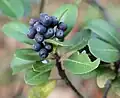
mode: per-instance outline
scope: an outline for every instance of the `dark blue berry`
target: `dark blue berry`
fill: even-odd
[[[44,36],[39,34],[38,32],[35,36],[36,43],[37,42],[41,44],[44,40]]]
[[[65,23],[61,22],[60,22],[57,27],[59,29],[65,31],[67,30],[67,25]]]
[[[36,43],[34,44],[33,45],[33,50],[37,52],[41,51],[39,50],[44,46],[42,44]]]
[[[31,18],[29,22],[29,23],[32,27],[38,20],[38,19]]]
[[[35,22],[33,26],[34,26],[35,29],[39,24],[40,26],[40,22],[38,21],[36,22]]]
[[[36,26],[36,31],[41,34],[44,34],[46,31],[47,30],[45,26],[44,28],[44,26],[40,24]]]
[[[52,20],[52,22],[51,26],[53,27],[57,25],[59,21],[57,19],[55,16],[51,16]]]
[[[30,28],[27,34],[27,37],[31,39],[34,39],[37,32],[36,31],[34,28]]]
[[[41,59],[45,59],[48,55],[48,53],[47,49],[44,48],[40,49],[39,54],[39,55]]]
[[[57,37],[59,39],[63,39],[64,37],[64,32],[63,31],[58,29],[55,33],[55,37]]]
[[[46,50],[47,48],[48,52],[52,52],[53,49],[53,45],[51,43],[47,43],[47,41],[44,46]]]
[[[40,17],[43,17],[47,15],[48,17],[48,14],[46,13],[40,13]]]
[[[47,15],[42,15],[44,16],[40,16],[40,23],[43,23],[41,24],[47,27],[51,25],[52,23],[52,18],[51,17]]]
[[[54,36],[54,29],[53,28],[49,28],[45,34],[44,35],[45,38],[48,39]]]

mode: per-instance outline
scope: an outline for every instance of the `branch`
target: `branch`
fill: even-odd
[[[120,27],[118,27],[113,19],[106,8],[103,7],[100,2],[102,0],[87,0],[87,3],[91,3],[90,4],[98,7],[104,17],[104,18],[109,24],[115,28],[117,32],[120,32]]]
[[[44,9],[45,1],[46,0],[40,0],[40,4],[39,13],[42,13]]]
[[[77,90],[72,84],[70,80],[68,78],[65,72],[62,68],[59,55],[56,53],[55,54],[56,62],[56,66],[58,70],[58,72],[61,78],[65,81],[66,85],[70,86],[73,91],[80,97],[78,98],[84,98]]]
[[[105,89],[104,93],[103,98],[107,98],[108,93],[111,87],[113,82],[117,80],[119,72],[120,65],[120,61],[118,61],[114,63],[115,69],[115,73],[116,75],[114,79],[112,80],[108,80],[105,85]]]

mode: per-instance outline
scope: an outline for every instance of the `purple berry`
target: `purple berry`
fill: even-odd
[[[47,30],[46,27],[45,27],[42,25],[37,25],[36,27],[36,31],[41,34],[44,34],[46,31]]]
[[[48,39],[54,36],[54,29],[53,28],[49,28],[45,34],[44,35],[45,38]]]
[[[29,22],[29,23],[32,27],[38,20],[38,19],[31,18]]]
[[[37,32],[34,28],[30,28],[27,34],[27,37],[31,39],[35,39],[34,38],[37,33]]]
[[[35,39],[37,43],[41,44],[44,40],[44,36],[39,34],[38,32],[35,36]]]
[[[42,15],[41,17],[40,15],[40,23],[45,26],[47,27],[51,25],[52,23],[52,18],[50,16],[46,15]]]
[[[48,52],[47,49],[43,48],[41,50],[40,48],[39,54],[40,58],[44,59],[48,56]]]
[[[64,32],[63,31],[58,29],[55,33],[55,37],[57,37],[59,39],[63,39],[64,37]]]
[[[33,50],[37,52],[39,52],[42,47],[42,44],[36,43],[34,44],[33,45]]]
[[[46,41],[44,48],[45,47],[46,50],[47,48],[48,52],[52,52],[53,48],[53,45],[51,43],[47,43]]]
[[[59,20],[58,22],[57,17],[53,16],[51,16],[52,20],[52,22],[51,26],[53,27],[57,25],[58,25]]]
[[[60,22],[57,27],[59,29],[65,31],[67,30],[67,25],[65,23],[61,22]]]

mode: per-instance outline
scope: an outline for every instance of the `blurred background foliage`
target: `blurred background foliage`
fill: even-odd
[[[3,25],[11,20],[10,18],[2,14],[2,11],[0,11],[0,98],[27,98],[28,87],[24,82],[22,73],[17,75],[12,75],[12,71],[10,68],[10,63],[14,52],[16,48],[19,48],[26,47],[26,46],[22,44],[11,38],[9,38],[2,33],[1,29]],[[74,78],[71,74],[70,78],[77,88],[78,86],[81,91],[81,92],[86,93],[86,98],[102,98],[102,90],[98,89],[97,85],[96,85],[94,77],[93,79],[84,80],[82,79],[77,79],[75,76]],[[87,4],[84,2],[79,5],[79,15],[78,20],[74,28],[71,33],[68,37],[69,38],[84,24],[84,22],[95,18],[102,17],[97,8],[92,7]],[[25,8],[25,10],[24,17],[20,18],[19,20],[27,24],[30,18],[33,17],[38,17],[40,12],[41,12],[41,7],[42,5],[40,0],[21,0],[23,1],[23,5]],[[101,2],[109,11],[116,23],[120,25],[120,0],[101,0]],[[54,91],[50,96],[49,98],[60,98],[57,96],[61,96],[63,98],[77,98],[73,92],[68,88],[66,87],[62,81],[59,81],[57,86]],[[44,6],[43,11],[51,15],[59,6],[65,3],[71,3],[75,0],[44,0]],[[109,98],[120,98],[120,97],[111,93],[109,96]],[[54,70],[51,76],[54,78],[59,76],[55,76],[56,70]]]

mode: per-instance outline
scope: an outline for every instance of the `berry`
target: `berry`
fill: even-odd
[[[31,39],[35,39],[34,38],[37,32],[36,31],[34,28],[30,28],[27,34],[27,37]]]
[[[46,27],[45,27],[42,25],[37,25],[36,27],[36,31],[41,34],[44,34],[46,31],[47,30]]]
[[[48,52],[52,52],[53,48],[53,45],[50,43],[45,43],[45,46],[44,46],[46,50],[47,48]]]
[[[40,51],[41,47],[42,49],[42,44],[36,43],[34,44],[33,45],[33,50],[37,52]]]
[[[42,24],[43,25],[47,27],[51,25],[52,22],[52,18],[50,16],[46,15],[42,15],[41,17],[40,15],[40,21]]]
[[[61,30],[66,31],[67,27],[67,25],[65,23],[61,22],[60,22],[57,27],[57,28]]]
[[[39,54],[40,58],[44,59],[45,58],[48,56],[48,52],[47,49],[43,48],[41,50],[40,48]]]
[[[58,29],[55,33],[55,36],[59,39],[63,39],[64,37],[64,32],[63,31]]]
[[[44,40],[44,36],[39,34],[38,32],[35,36],[36,43],[37,41],[40,45]]]
[[[29,23],[32,27],[38,20],[38,19],[31,18],[29,22]]]
[[[33,26],[36,28],[39,24],[40,25],[39,21],[38,21],[36,22],[35,22]]]
[[[52,22],[51,26],[53,27],[57,25],[59,21],[57,19],[55,16],[51,16],[52,20]]]
[[[45,38],[48,39],[54,36],[54,29],[53,28],[49,28],[45,34],[44,35]]]
[[[46,13],[40,13],[40,17],[44,17],[46,14],[48,17],[48,14]]]

